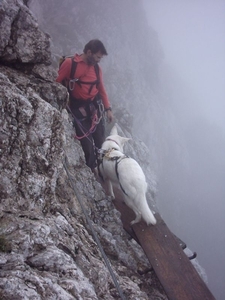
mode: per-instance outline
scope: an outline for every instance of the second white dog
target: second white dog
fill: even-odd
[[[125,143],[130,138],[125,138],[118,135],[116,125],[112,129],[109,136],[108,136],[103,144],[101,149],[102,155],[101,162],[99,166],[100,175],[102,176],[105,184],[110,195],[115,198],[113,190],[113,185],[121,189],[123,193],[125,203],[129,207],[135,212],[136,218],[130,223],[133,224],[139,222],[142,218],[148,224],[156,225],[156,220],[147,203],[146,197],[147,185],[146,181],[145,176],[139,164],[133,159],[127,156],[123,152],[123,147]]]

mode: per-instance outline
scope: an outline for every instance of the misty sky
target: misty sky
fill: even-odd
[[[164,52],[165,63],[170,65],[194,95],[192,99],[188,99],[193,107],[191,113],[195,111],[196,107],[200,107],[200,112],[210,122],[205,124],[200,117],[196,128],[190,126],[193,130],[193,135],[189,129],[188,143],[195,151],[189,153],[192,163],[191,175],[189,185],[183,187],[183,192],[179,187],[179,174],[167,173],[175,177],[167,185],[161,186],[161,206],[170,218],[178,219],[171,221],[181,229],[184,225],[183,231],[186,238],[185,242],[190,243],[193,249],[200,252],[198,257],[200,262],[206,270],[209,281],[209,286],[217,300],[225,300],[225,263],[224,259],[225,237],[225,190],[224,186],[225,170],[225,153],[224,138],[220,135],[225,132],[225,0],[143,0],[148,17],[149,23],[156,31]],[[217,124],[223,130],[212,133],[216,127],[210,128],[210,123]],[[183,215],[178,218],[178,214],[183,212]],[[174,189],[170,195],[170,189]],[[207,138],[212,138],[212,142]],[[190,222],[190,212],[192,217]],[[205,133],[206,138],[202,137]],[[212,218],[208,219],[211,214]],[[176,99],[179,101],[184,99]]]
[[[197,95],[196,99],[201,105],[207,116],[215,120],[225,128],[225,0],[151,0],[145,0],[145,7],[148,12],[150,24],[156,29],[165,54],[165,59],[177,70],[179,74]]]

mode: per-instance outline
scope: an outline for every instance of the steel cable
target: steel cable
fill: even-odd
[[[97,234],[94,229],[90,219],[86,210],[80,198],[80,196],[77,190],[70,174],[68,168],[66,164],[66,157],[64,161],[63,160],[63,165],[75,195],[78,200],[86,219],[89,226],[91,230],[94,240],[95,240],[107,267],[114,283],[117,290],[122,300],[126,300],[126,299],[120,287],[115,275],[113,271],[110,263],[109,260],[106,255],[98,237]]]

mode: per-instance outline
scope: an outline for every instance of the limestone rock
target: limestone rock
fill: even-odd
[[[0,29],[1,33],[0,42],[0,58],[7,62],[38,63],[43,63],[50,64],[50,39],[49,35],[43,32],[39,29],[38,24],[36,20],[28,8],[24,5],[22,1],[9,0],[1,2],[0,11]]]
[[[79,143],[74,138],[74,130],[71,118],[65,108],[67,99],[67,90],[54,81],[55,73],[51,66],[46,66],[50,56],[48,36],[40,30],[31,12],[20,0],[1,1],[0,11],[1,29],[0,55],[1,59],[0,74],[0,195],[0,298],[10,300],[21,299],[93,299],[119,299],[118,291],[116,290],[96,242],[92,236],[91,231],[81,207],[82,204],[109,260],[116,277],[127,299],[167,299],[141,248],[127,236],[122,227],[119,214],[105,194],[102,188],[84,162],[84,156]],[[76,191],[73,190],[65,169],[66,165]]]

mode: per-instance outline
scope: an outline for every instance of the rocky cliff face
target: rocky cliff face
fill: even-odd
[[[1,159],[0,196],[0,298],[9,300],[22,299],[119,299],[118,293],[115,287],[85,218],[78,200],[81,200],[92,225],[99,237],[105,252],[110,261],[119,283],[127,299],[167,299],[142,251],[136,243],[127,236],[122,227],[119,215],[90,171],[85,165],[82,151],[79,144],[75,139],[70,117],[64,108],[67,96],[65,88],[55,82],[56,72],[51,65],[50,37],[40,29],[35,18],[24,2],[20,0],[1,1],[0,8],[0,95],[1,121],[0,131]],[[149,196],[155,192],[154,176],[148,175],[150,184]],[[64,167],[65,162],[78,194],[74,193]],[[124,133],[129,134],[126,118],[121,116],[121,123],[124,123]],[[148,157],[147,147],[141,142],[142,157]],[[132,152],[137,154],[138,144],[133,142]],[[146,163],[150,173],[150,163]]]

